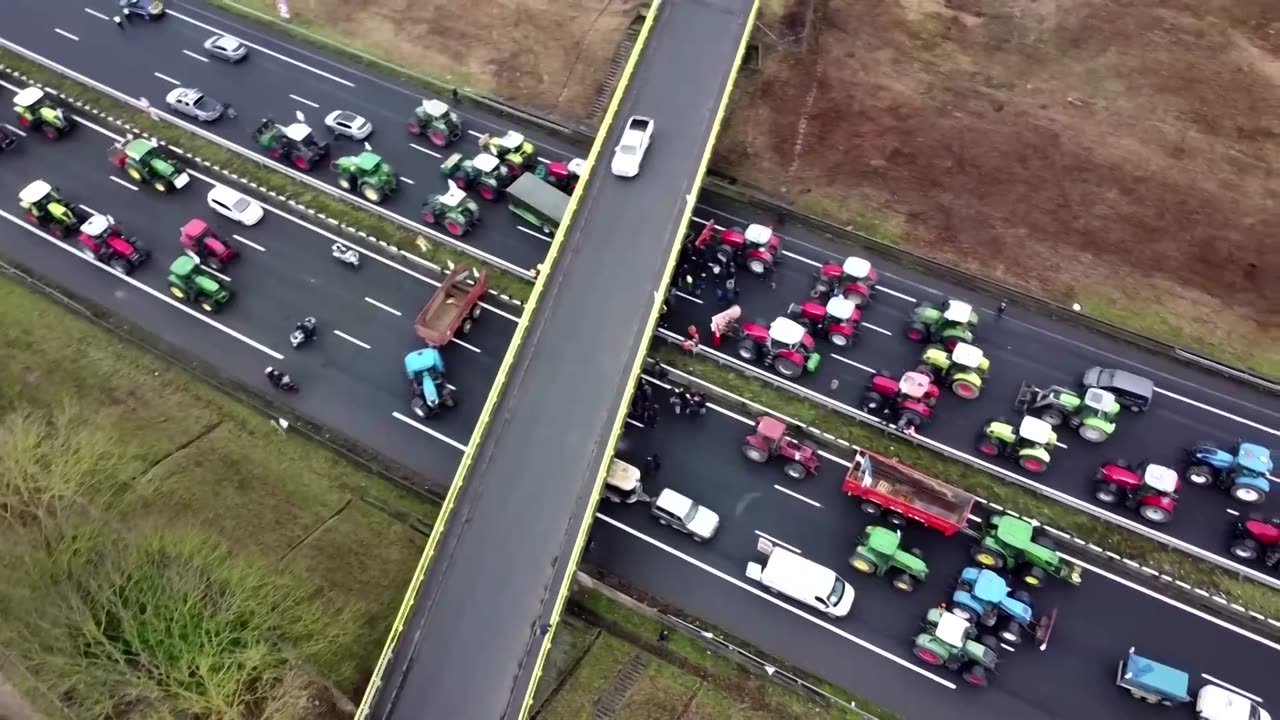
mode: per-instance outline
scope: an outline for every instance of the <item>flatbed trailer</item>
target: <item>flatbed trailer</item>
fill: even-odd
[[[976,498],[972,495],[889,458],[860,449],[855,456],[841,488],[848,496],[860,498],[863,512],[874,517],[884,517],[891,524],[904,525],[906,520],[914,520],[947,536],[965,530]]]
[[[480,301],[487,289],[487,272],[459,265],[452,268],[439,287],[415,319],[414,328],[417,335],[429,346],[438,348],[448,344],[457,333],[466,334],[481,313]]]

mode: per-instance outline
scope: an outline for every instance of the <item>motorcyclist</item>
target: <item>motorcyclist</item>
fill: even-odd
[[[335,242],[331,247],[331,254],[344,262],[352,263],[356,261],[359,256],[356,250],[339,242]]]
[[[264,370],[264,374],[272,385],[281,390],[287,390],[296,387],[288,374],[273,367],[269,366]]]
[[[310,316],[305,318],[295,326],[295,330],[299,332],[306,341],[314,340],[317,334],[317,321],[315,317]]]

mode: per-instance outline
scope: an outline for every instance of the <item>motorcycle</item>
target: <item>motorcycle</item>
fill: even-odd
[[[272,367],[267,367],[264,372],[269,382],[279,390],[286,392],[297,392],[297,385],[287,374]]]
[[[317,333],[317,320],[313,317],[307,317],[295,327],[294,331],[290,334],[289,339],[292,347],[296,349],[305,343],[315,338]]]
[[[341,262],[357,269],[360,267],[360,253],[355,249],[340,243],[334,243],[331,247],[331,256]]]

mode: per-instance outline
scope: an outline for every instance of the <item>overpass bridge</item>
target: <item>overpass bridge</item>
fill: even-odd
[[[598,500],[600,487],[622,425],[665,290],[754,21],[757,0],[658,0],[650,10],[588,159],[589,168],[571,204],[446,501],[357,716],[358,720],[493,720],[525,717]],[[637,178],[623,180],[608,173],[608,160],[630,115],[647,115],[655,120],[654,138]]]

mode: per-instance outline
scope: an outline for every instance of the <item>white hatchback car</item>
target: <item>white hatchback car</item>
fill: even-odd
[[[221,185],[214,185],[207,195],[208,204],[214,211],[239,223],[246,226],[252,226],[261,221],[265,213],[261,205],[234,189]]]
[[[345,136],[355,140],[365,140],[373,130],[371,122],[361,116],[351,112],[342,110],[330,113],[325,119],[325,123],[335,134]]]

